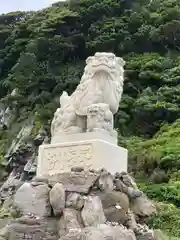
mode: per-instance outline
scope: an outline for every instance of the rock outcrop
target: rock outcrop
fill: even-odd
[[[65,207],[65,190],[62,184],[58,183],[57,182],[51,190],[50,193],[50,203],[53,209],[55,217],[56,216],[61,215],[62,212]]]
[[[95,227],[106,222],[106,217],[105,217],[101,201],[99,197],[97,196],[88,196],[85,201],[85,203],[83,209],[81,213],[82,218],[85,226],[88,227],[94,226]]]
[[[153,230],[148,228],[145,224],[141,224],[144,218],[156,213],[156,209],[153,203],[141,192],[138,189],[132,178],[126,173],[117,174],[114,176],[104,170],[98,171],[93,171],[86,172],[75,167],[71,172],[59,174],[45,178],[36,177],[30,182],[24,183],[16,192],[13,199],[12,211],[16,210],[18,218],[9,222],[7,226],[0,231],[0,240],[21,239],[19,240],[27,239],[40,240],[38,239],[51,240],[110,240],[135,240],[146,239],[155,240],[155,235]],[[117,181],[121,181],[122,189],[116,187]],[[127,188],[131,188],[131,194],[128,194]]]
[[[50,189],[46,183],[41,182],[33,183],[35,182],[29,183],[26,182],[19,188],[15,194],[14,199],[14,205],[22,215],[25,215],[29,213],[41,217],[47,217],[51,216],[51,208],[49,199],[49,195]]]
[[[3,164],[6,171],[5,176],[1,176],[1,182],[3,179],[3,183],[0,188],[0,201],[3,202],[16,192],[19,187],[26,181],[30,181],[36,174],[36,161],[38,152],[38,148],[40,144],[42,144],[47,137],[46,131],[41,128],[38,134],[32,139],[26,143],[24,141],[25,138],[29,137],[33,128],[34,119],[30,119],[30,120],[25,122],[19,133],[13,141],[6,154],[4,158]]]

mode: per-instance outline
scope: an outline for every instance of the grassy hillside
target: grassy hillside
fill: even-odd
[[[52,7],[36,12],[18,12],[0,15],[0,95],[1,103],[16,109],[16,119],[10,129],[14,129],[16,124],[33,113],[37,113],[36,125],[40,126],[42,123],[46,123],[51,119],[58,104],[56,99],[64,89],[70,94],[77,85],[82,74],[86,58],[98,51],[108,51],[124,58],[126,62],[125,71],[125,82],[123,98],[118,112],[115,117],[115,124],[119,134],[119,143],[129,149],[129,168],[139,180],[141,186],[149,196],[160,202],[165,202],[167,207],[172,205],[176,210],[180,205],[180,175],[179,171],[180,167],[180,66],[180,4],[179,0],[85,0],[71,0],[65,3],[56,3]],[[180,214],[175,214],[170,206],[166,213],[160,211],[159,222],[152,218],[152,224],[165,229],[175,236],[180,237]],[[0,131],[0,159],[2,159],[13,137],[12,132],[5,130]],[[14,88],[18,88],[20,94],[14,98],[9,95]],[[166,226],[168,218],[162,214],[173,212],[170,225]],[[177,221],[174,225],[175,217]]]

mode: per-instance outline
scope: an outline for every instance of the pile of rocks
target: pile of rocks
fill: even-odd
[[[24,183],[17,191],[14,196],[13,208],[12,209],[14,216],[20,216],[15,220],[11,221],[1,232],[0,236],[0,240],[7,239],[31,239],[36,240],[40,239],[49,240],[94,240],[110,240],[108,239],[117,240],[132,240],[136,239],[140,240],[147,239],[152,240],[156,239],[154,231],[149,229],[147,226],[142,224],[142,219],[156,213],[156,207],[138,188],[133,179],[126,173],[118,173],[113,176],[105,170],[85,172],[82,168],[73,168],[71,172],[63,173],[46,178],[40,178],[36,177],[30,182]]]

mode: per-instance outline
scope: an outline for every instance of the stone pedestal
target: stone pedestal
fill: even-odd
[[[117,133],[115,136],[111,136],[108,134],[104,132],[98,131],[100,132],[91,132],[79,133],[68,135],[64,135],[62,134],[57,136],[53,136],[51,139],[51,144],[58,143],[73,142],[84,141],[88,141],[93,139],[94,140],[102,140],[109,143],[117,145]]]
[[[52,175],[64,172],[68,172],[73,167],[82,167],[86,170],[94,169],[97,170],[104,168],[113,174],[117,172],[121,172],[123,171],[127,172],[127,164],[128,152],[127,150],[109,142],[96,138],[98,139],[89,140],[66,142],[53,143],[46,145],[41,145],[39,149],[38,163],[37,172],[37,176],[43,176]]]

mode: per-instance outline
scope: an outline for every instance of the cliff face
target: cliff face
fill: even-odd
[[[163,228],[169,231],[171,235],[180,236],[179,215],[178,211],[180,190],[179,186],[180,146],[179,136],[180,100],[179,94],[180,88],[180,60],[179,56],[180,44],[180,23],[179,19],[180,7],[178,0],[165,1],[161,0],[155,1],[138,0],[132,1],[101,0],[97,1],[90,0],[72,1],[65,3],[58,3],[43,11],[26,13],[22,12],[11,13],[0,16],[0,123],[1,127],[0,134],[0,163],[1,199],[2,203],[8,198],[23,181],[32,179],[35,173],[37,152],[38,146],[49,139],[49,124],[58,105],[59,97],[63,90],[72,93],[79,81],[83,71],[85,58],[98,51],[110,51],[126,60],[125,83],[123,96],[118,113],[115,117],[115,124],[119,134],[119,144],[129,149],[129,170],[138,180],[138,184],[149,196],[160,202],[160,214],[148,221],[157,228]]]

